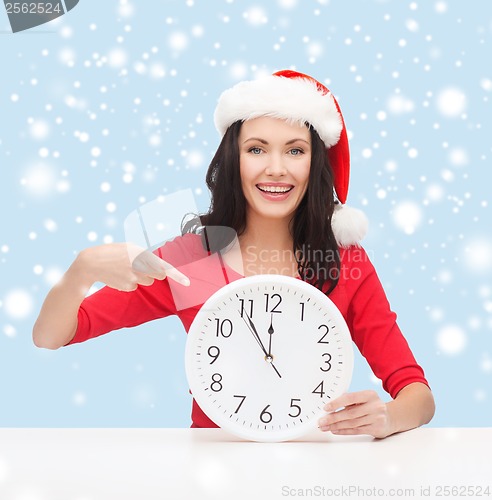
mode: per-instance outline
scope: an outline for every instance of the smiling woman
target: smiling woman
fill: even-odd
[[[283,71],[263,79],[241,83],[223,93],[219,99],[215,115],[216,126],[223,136],[207,172],[206,181],[211,193],[211,204],[208,212],[185,224],[183,236],[159,248],[153,253],[141,251],[125,244],[109,244],[82,251],[59,283],[49,292],[34,328],[34,342],[41,347],[54,348],[87,340],[117,329],[172,315],[179,316],[187,332],[205,300],[226,283],[265,272],[299,278],[331,299],[347,323],[352,338],[393,400],[384,403],[375,391],[346,392],[323,407],[328,413],[319,420],[320,429],[339,434],[368,434],[381,437],[422,425],[431,419],[434,411],[433,398],[422,369],[415,359],[397,324],[375,270],[360,243],[366,228],[366,218],[359,212],[344,206],[348,194],[349,160],[347,132],[338,104],[326,87],[309,76],[292,71]],[[210,231],[216,226],[232,228],[239,241],[238,257],[242,264],[241,271],[222,259],[222,248],[230,246],[231,238],[209,239]],[[193,401],[192,419],[194,427],[213,427],[217,424]],[[85,298],[92,284],[97,281],[105,283],[107,287]],[[212,391],[221,389],[221,376],[215,372],[212,377]],[[217,336],[228,337],[231,332],[217,323]],[[210,355],[218,357],[218,348],[214,345]],[[186,297],[193,296],[193,306]]]
[[[311,160],[311,141],[309,129],[305,126],[291,125],[282,120],[269,117],[260,117],[243,123],[239,137],[241,187],[247,202],[247,227],[255,226],[270,219],[287,219],[286,227],[305,194],[308,184]]]

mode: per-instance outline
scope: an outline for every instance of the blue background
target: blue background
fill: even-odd
[[[204,182],[205,170],[220,139],[211,119],[218,95],[236,82],[289,67],[310,74],[329,86],[340,102],[351,138],[352,174],[348,203],[367,212],[371,229],[364,243],[374,262],[401,327],[432,386],[438,404],[433,426],[489,426],[492,420],[492,240],[490,226],[492,43],[492,6],[491,2],[358,0],[207,1],[152,1],[130,2],[81,0],[78,6],[60,19],[22,33],[12,35],[4,9],[0,7],[0,218],[0,426],[188,427],[191,402],[183,369],[184,330],[177,318],[169,318],[53,352],[32,345],[31,329],[46,293],[80,250],[91,245],[124,240],[123,219],[138,206],[164,194],[187,188],[192,189],[199,210],[207,209],[209,198]],[[358,357],[352,390],[375,388],[387,399],[364,360]]]

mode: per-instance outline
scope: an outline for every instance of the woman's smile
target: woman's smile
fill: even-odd
[[[293,185],[282,183],[263,183],[255,185],[261,193],[265,199],[272,201],[283,201],[288,198],[294,187]]]

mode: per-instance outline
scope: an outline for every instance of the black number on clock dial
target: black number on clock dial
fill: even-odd
[[[235,398],[241,398],[241,401],[236,409],[234,413],[238,413],[238,412],[240,409],[246,398],[246,396],[236,395],[232,396]]]
[[[321,338],[319,339],[317,343],[325,344],[329,344],[329,342],[328,340],[324,340],[328,334],[329,332],[329,328],[327,325],[323,324],[318,327],[318,330],[324,329],[325,331],[325,332]]]
[[[233,324],[231,320],[229,319],[225,319],[221,321],[219,318],[215,318],[216,326],[216,335],[218,338],[220,334],[223,338],[227,338],[231,336],[233,329]]]
[[[267,313],[280,313],[283,311],[277,309],[281,303],[282,302],[282,298],[279,294],[275,293],[271,295],[269,294],[264,294],[265,296],[265,309]]]
[[[292,400],[291,398],[290,408],[295,408],[296,413],[294,414],[289,413],[288,415],[293,418],[294,418],[298,417],[301,413],[301,407],[298,405],[294,404],[294,402],[299,402],[302,400],[293,398]]]
[[[220,354],[220,349],[216,346],[210,346],[207,352],[210,357],[214,359],[209,363],[212,364],[216,361]]]
[[[326,357],[328,358],[324,360],[324,365],[328,365],[323,368],[323,366],[320,367],[320,370],[324,372],[328,372],[332,367],[331,362],[331,358],[332,360],[331,354],[327,353],[323,353],[322,356],[322,357]]]
[[[210,386],[210,389],[215,392],[219,392],[221,391],[223,387],[221,383],[222,379],[222,375],[218,373],[214,373],[211,378],[212,382]]]
[[[319,394],[321,398],[324,396],[325,392],[323,386],[324,388],[324,381],[321,381],[312,392],[314,394]]]
[[[253,316],[253,301],[252,299],[248,299],[247,302],[249,306],[249,312],[245,312],[247,316],[248,314],[251,319]],[[243,318],[243,314],[245,311],[245,302],[246,300],[242,298],[239,298],[240,304],[241,302],[240,314],[241,318]]]
[[[267,405],[262,411],[260,414],[260,420],[264,423],[266,424],[271,422],[273,418],[273,415],[269,412],[267,410],[270,406],[271,405]]]
[[[304,302],[300,302],[301,308],[301,312],[300,321],[304,321],[304,316],[305,304]]]

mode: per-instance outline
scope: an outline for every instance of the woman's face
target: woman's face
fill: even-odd
[[[311,162],[311,137],[309,129],[305,126],[293,125],[283,120],[269,117],[260,117],[246,121],[242,125],[239,136],[240,173],[243,192],[247,202],[248,217],[261,217],[273,219],[290,219],[301,201],[307,189]]]

